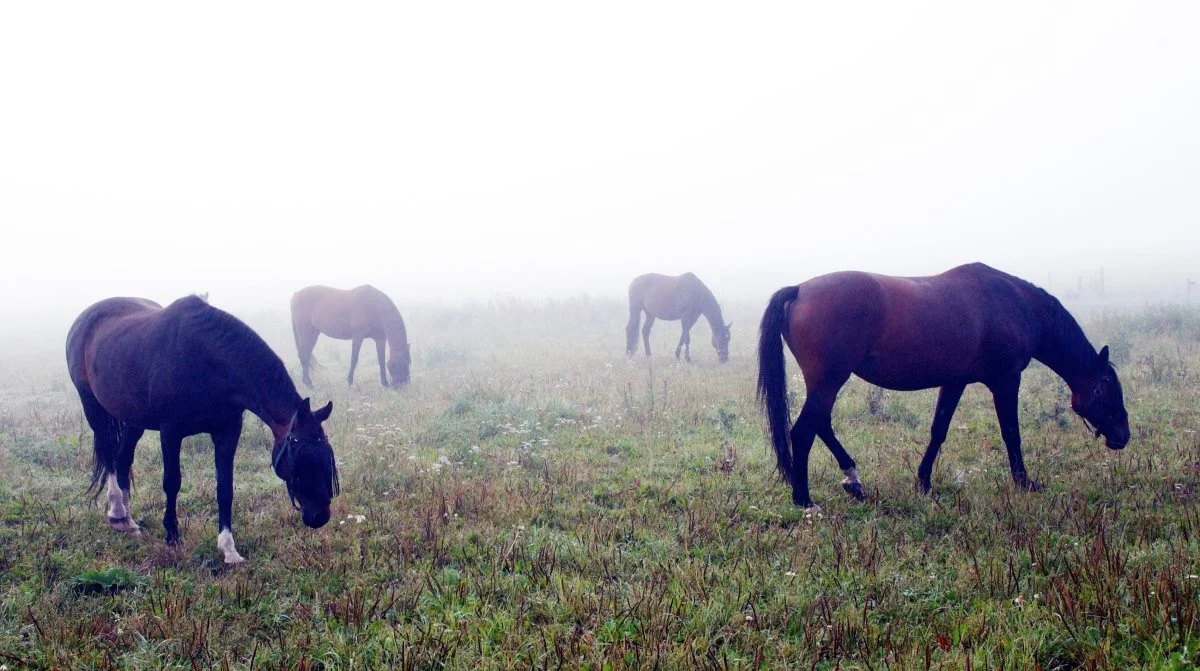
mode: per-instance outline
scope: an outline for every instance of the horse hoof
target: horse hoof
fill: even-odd
[[[850,496],[859,501],[865,501],[867,498],[860,482],[853,482],[851,483],[843,483],[842,487]]]
[[[915,487],[918,493],[928,496],[932,491],[931,483],[929,480],[918,477],[915,484]]]
[[[140,527],[128,517],[115,518],[109,517],[108,522],[113,530],[123,533],[127,533],[135,536],[139,536],[141,532]]]
[[[1034,479],[1025,477],[1016,480],[1016,484],[1021,490],[1029,492],[1039,492],[1043,489],[1041,484]]]

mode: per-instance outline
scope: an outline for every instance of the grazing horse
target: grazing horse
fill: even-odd
[[[718,304],[713,294],[695,274],[689,272],[678,276],[669,276],[653,273],[635,277],[629,288],[629,321],[627,325],[627,355],[632,356],[637,350],[636,338],[642,310],[647,314],[642,333],[646,356],[650,356],[650,333],[655,319],[682,320],[682,333],[674,357],[679,358],[682,351],[686,361],[690,362],[690,330],[702,314],[708,320],[712,334],[711,344],[716,351],[720,362],[725,363],[728,359],[728,351],[731,323],[725,324]]]
[[[146,429],[160,432],[166,505],[163,521],[167,544],[179,542],[175,502],[181,485],[180,452],[184,437],[208,432],[214,444],[218,514],[218,547],[228,565],[244,561],[236,549],[231,529],[234,457],[242,428],[243,411],[249,410],[266,423],[273,433],[272,465],[307,527],[319,528],[329,520],[331,499],[339,490],[335,456],[321,425],[332,412],[332,402],[313,413],[309,399],[300,397],[280,358],[245,323],[191,295],[164,307],[142,298],[108,298],[85,309],[71,327],[65,344],[69,375],[80,396],[86,418],[94,433],[94,462],[89,492],[99,493],[102,479],[108,483],[108,522],[114,530],[139,535],[140,529],[130,513],[130,470],[137,444]]]
[[[966,384],[980,382],[991,391],[1015,484],[1033,492],[1041,487],[1027,475],[1022,455],[1017,403],[1021,374],[1033,358],[1039,360],[1064,379],[1072,392],[1071,406],[1113,450],[1124,448],[1130,436],[1122,389],[1106,346],[1097,353],[1075,320],[1055,297],[1028,282],[975,262],[929,277],[894,277],[858,272],[837,272],[778,290],[770,299],[760,326],[758,394],[767,415],[779,471],[792,486],[794,504],[809,507],[808,456],[815,436],[822,438],[846,476],[842,486],[855,498],[864,498],[855,463],[834,435],[830,415],[839,390],[853,374],[877,386],[902,391],[940,387],[928,446],[916,474],[921,491],[930,492],[932,468]],[[803,372],[807,395],[799,417],[791,428],[782,340],[787,344]]]
[[[311,388],[312,384],[309,373],[313,349],[321,333],[333,338],[352,341],[351,359],[347,383],[352,386],[362,341],[369,338],[375,341],[382,385],[389,386],[388,375],[390,371],[393,386],[398,387],[407,384],[410,378],[410,350],[404,322],[394,303],[382,292],[369,285],[363,285],[347,291],[323,286],[311,286],[294,293],[291,302],[291,310],[293,331],[302,367],[304,384]],[[385,371],[385,344],[391,348]]]

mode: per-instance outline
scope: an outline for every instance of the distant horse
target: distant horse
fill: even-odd
[[[731,324],[724,323],[720,308],[712,292],[691,272],[678,276],[669,276],[653,273],[635,277],[629,288],[629,321],[627,325],[627,354],[631,356],[637,352],[637,333],[642,310],[647,314],[642,333],[646,356],[650,356],[650,332],[655,319],[671,320],[682,320],[682,333],[674,357],[679,358],[682,351],[686,361],[690,362],[690,330],[702,314],[708,320],[712,334],[711,343],[721,363],[728,361],[728,348]]]
[[[768,418],[779,471],[792,486],[794,504],[811,507],[808,484],[808,457],[815,436],[821,437],[845,473],[844,489],[855,498],[864,498],[855,463],[834,435],[830,415],[839,390],[852,374],[881,387],[904,391],[940,387],[929,443],[917,472],[919,488],[928,493],[933,466],[965,386],[980,381],[991,391],[1015,484],[1033,492],[1041,487],[1027,475],[1021,448],[1017,403],[1021,372],[1036,358],[1065,380],[1072,392],[1071,407],[1116,451],[1131,439],[1121,386],[1106,346],[1097,353],[1077,323],[1057,299],[1031,283],[978,263],[957,267],[937,276],[906,278],[855,272],[837,272],[778,290],[770,299],[760,326],[758,393]],[[781,336],[802,369],[808,395],[797,420],[791,428]]]
[[[300,397],[281,360],[254,331],[237,319],[194,296],[179,299],[165,308],[147,299],[110,297],[83,310],[68,332],[66,351],[69,375],[80,396],[86,418],[94,433],[94,464],[89,490],[98,493],[103,479],[108,483],[108,523],[115,530],[139,535],[140,529],[130,513],[130,470],[137,444],[146,429],[159,431],[163,458],[166,510],[163,520],[167,544],[178,543],[176,503],[181,482],[180,453],[182,438],[208,432],[214,444],[218,511],[218,547],[228,565],[242,562],[231,532],[234,456],[242,428],[243,411],[249,410],[263,420],[273,432],[272,465],[307,527],[319,528],[329,520],[331,499],[339,489],[335,456],[321,425],[332,412],[332,402],[312,413],[309,399]]]
[[[386,388],[389,384],[387,375],[390,371],[393,386],[398,387],[409,383],[411,359],[404,321],[394,303],[384,294],[370,285],[363,285],[347,291],[323,286],[310,286],[295,293],[290,301],[294,337],[302,367],[304,384],[311,387],[312,383],[309,374],[313,349],[321,333],[333,338],[352,341],[351,359],[347,381],[352,386],[362,341],[369,338],[375,341],[380,371],[380,381]],[[385,344],[391,348],[385,371]]]

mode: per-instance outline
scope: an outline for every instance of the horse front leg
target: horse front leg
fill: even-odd
[[[988,385],[993,395],[994,404],[1008,456],[1013,480],[1018,488],[1028,491],[1041,491],[1041,484],[1028,476],[1023,458],[1018,416],[1018,395],[1020,384],[1020,374],[1009,376]]]
[[[241,418],[240,413],[235,422],[231,421],[228,425],[211,433],[214,445],[214,461],[216,472],[216,481],[218,512],[218,527],[217,546],[223,555],[225,564],[231,565],[241,563],[245,560],[237,551],[232,532],[233,470],[234,458],[241,429]]]
[[[386,349],[385,351],[386,339],[382,337],[375,339],[381,384],[385,387],[389,386],[386,369],[385,359]]]
[[[177,498],[181,485],[180,458],[182,436],[166,427],[160,431],[160,443],[164,469],[163,488],[165,496],[165,510],[163,520],[165,535],[166,544],[178,544],[179,536],[177,520]]]

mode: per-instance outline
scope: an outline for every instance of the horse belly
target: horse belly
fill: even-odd
[[[367,337],[369,329],[362,321],[354,319],[350,310],[340,310],[330,314],[314,316],[312,322],[319,332],[331,338],[343,340],[349,340]]]
[[[976,375],[971,361],[965,355],[960,356],[950,352],[943,355],[914,357],[911,353],[872,353],[853,371],[855,375],[876,386],[899,391],[908,391],[934,388],[953,383],[965,384],[976,381]]]
[[[686,309],[675,296],[673,293],[668,292],[664,295],[654,294],[648,294],[644,300],[644,307],[646,311],[657,319],[669,321],[681,320]]]

